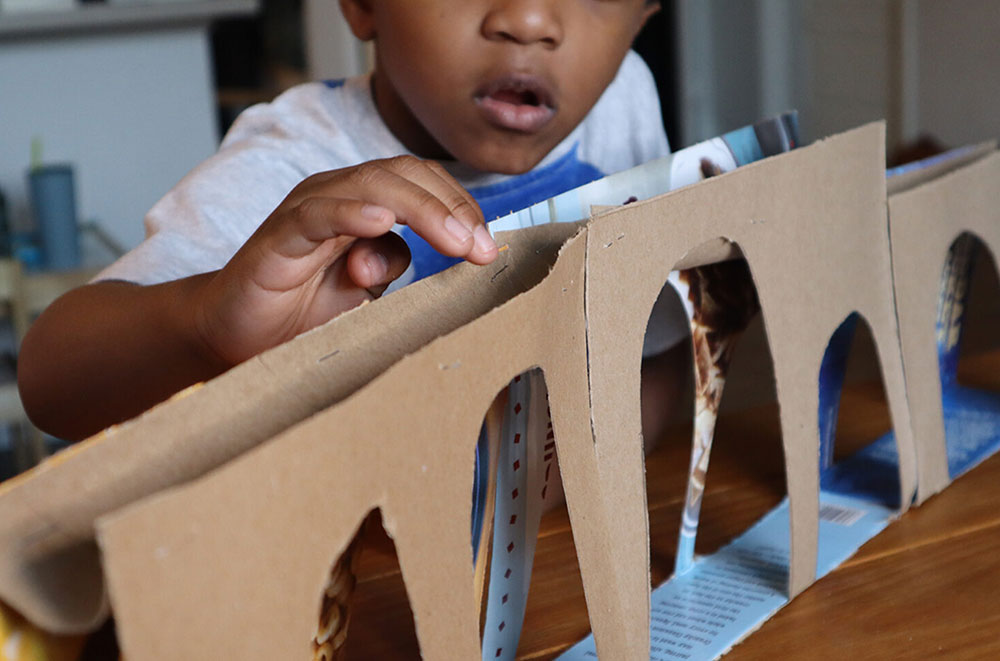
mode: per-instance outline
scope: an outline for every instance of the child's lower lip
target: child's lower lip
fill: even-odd
[[[499,128],[520,132],[531,133],[538,131],[554,117],[555,113],[554,109],[546,105],[517,104],[504,101],[488,96],[476,98],[476,104],[489,123]]]

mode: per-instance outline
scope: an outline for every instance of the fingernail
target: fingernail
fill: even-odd
[[[374,253],[365,259],[370,275],[373,284],[381,284],[388,273],[389,265],[388,260],[382,253]]]
[[[452,216],[445,218],[444,225],[447,231],[458,241],[463,244],[467,243],[471,239],[473,238],[472,234],[468,228]]]
[[[375,221],[384,221],[391,212],[384,207],[376,205],[366,204],[361,208],[361,214],[367,219]]]
[[[478,225],[473,234],[476,247],[480,253],[487,254],[497,249],[497,247],[495,242],[484,225]]]

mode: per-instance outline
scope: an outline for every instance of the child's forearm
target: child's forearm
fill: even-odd
[[[214,354],[199,337],[191,304],[211,273],[153,286],[142,286],[121,282],[100,282],[72,291],[55,302],[35,321],[23,343],[19,357],[18,382],[25,409],[38,427],[54,435],[71,441],[84,438],[110,425],[133,417],[187,386],[214,377],[230,367]]]
[[[409,157],[398,157],[313,175],[295,187],[221,270],[153,286],[140,286],[119,282],[102,282],[76,290],[59,299],[38,319],[23,343],[19,367],[19,384],[26,410],[40,428],[68,440],[82,438],[138,414],[186,386],[213,377],[236,364],[291,339],[376,296],[405,271],[410,256],[403,240],[390,231],[396,222],[403,222],[441,253],[485,265],[496,259],[498,249],[485,227],[482,213],[472,197],[438,164]]]

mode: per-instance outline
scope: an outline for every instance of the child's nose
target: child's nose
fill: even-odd
[[[490,6],[482,26],[483,35],[489,40],[510,41],[525,45],[539,43],[549,48],[556,48],[563,40],[563,27],[558,7],[561,0],[495,0]]]

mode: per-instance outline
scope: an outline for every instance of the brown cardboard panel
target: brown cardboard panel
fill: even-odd
[[[992,254],[995,263],[1000,250],[1000,208],[997,204],[997,191],[1000,184],[1000,154],[995,153],[938,178],[889,198],[890,229],[901,345],[914,428],[918,463],[918,500],[922,502],[949,484],[941,404],[942,398],[936,344],[936,316],[942,271],[949,248],[960,233],[970,232],[982,240]]]
[[[424,658],[479,658],[479,637],[469,533],[474,445],[487,407],[512,377],[538,365],[545,375],[567,498],[595,629],[611,659],[630,657],[618,634],[622,622],[639,614],[620,610],[620,566],[601,503],[616,500],[601,492],[589,423],[583,297],[586,240],[581,236],[568,243],[550,275],[537,287],[406,358],[341,404],[322,412],[192,484],[160,494],[102,519],[97,526],[124,655],[132,661],[151,659],[292,659],[304,656],[315,625],[323,579],[367,512],[379,506],[388,532],[395,540]]]
[[[799,593],[814,581],[817,543],[818,464],[818,370],[830,337],[842,321],[855,310],[867,319],[879,348],[885,386],[899,442],[902,502],[907,504],[915,487],[915,464],[893,302],[886,219],[883,126],[871,125],[666,195],[607,213],[594,220],[588,233],[587,309],[593,425],[603,492],[617,495],[616,517],[609,518],[620,564],[629,576],[621,578],[622,593],[635,599],[625,610],[644,614],[624,623],[634,644],[648,636],[648,549],[639,421],[639,365],[645,320],[670,270],[692,249],[724,238],[734,243],[746,257],[755,281],[775,366],[792,521],[791,595]]]
[[[723,411],[736,411],[776,401],[773,390],[761,385],[762,374],[770,369],[770,354],[766,344],[761,320],[757,318],[740,339],[740,348],[726,383],[726,397],[723,403]],[[931,167],[924,168],[894,177],[887,182],[889,196],[913,188],[978,160],[996,150],[996,142],[988,142],[970,147],[962,156]],[[859,358],[868,356],[874,349],[867,334],[861,333],[855,339],[857,350],[852,350],[846,376],[847,383],[877,380],[879,366]],[[972,301],[969,315],[982,324],[979,329],[991,328],[996,321],[992,309],[984,310],[982,305],[986,299],[977,297]],[[984,350],[990,346],[983,333],[977,332],[976,322],[967,325],[971,332],[965,335],[963,342],[973,351]],[[976,281],[972,286],[975,292],[983,286],[996,288],[989,275],[984,278],[984,269],[978,268],[982,263],[977,262]],[[678,268],[689,266],[681,263]]]
[[[326,325],[243,364],[224,375],[155,408],[134,421],[108,431],[52,459],[25,476],[0,486],[0,598],[47,631],[73,633],[95,629],[108,613],[92,527],[97,517],[162,489],[191,480],[228,461],[306,417],[346,397],[402,357],[439,336],[465,324],[544,279],[562,243],[580,228],[566,224],[533,228],[502,240],[509,244],[494,264],[484,268],[462,265],[348,313]]]

